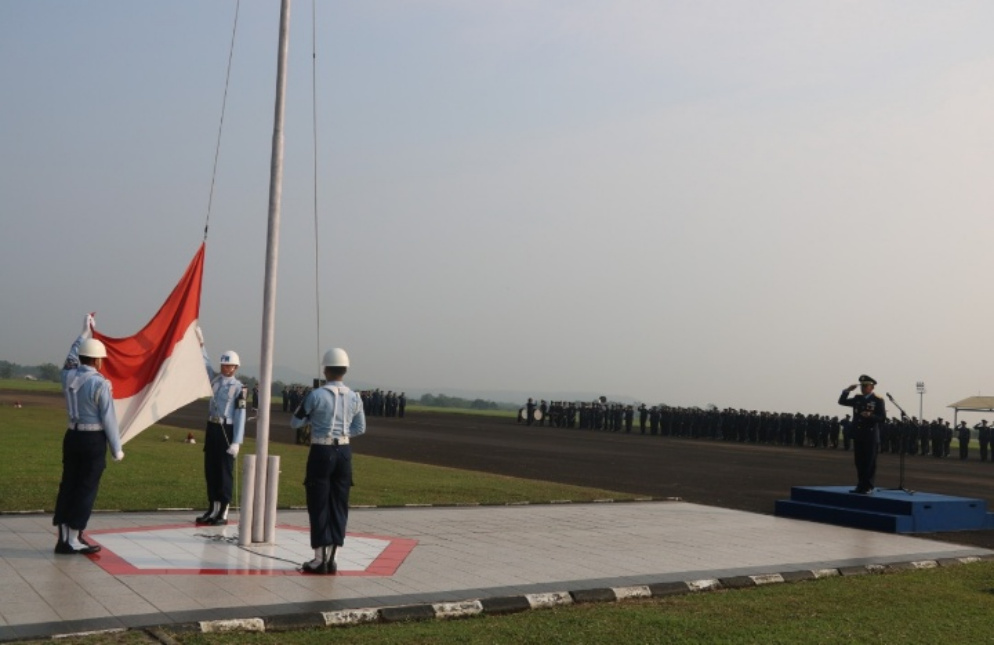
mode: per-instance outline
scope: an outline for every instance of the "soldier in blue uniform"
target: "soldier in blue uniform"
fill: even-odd
[[[226,526],[228,509],[232,499],[235,463],[244,436],[246,416],[246,387],[234,376],[240,364],[238,353],[228,350],[220,356],[220,374],[214,371],[204,344],[202,332],[198,327],[197,332],[213,394],[209,402],[209,413],[204,446],[204,468],[209,505],[206,511],[195,519],[196,525]]]
[[[360,395],[344,385],[343,379],[350,364],[348,354],[342,348],[332,348],[325,353],[322,361],[326,385],[311,391],[291,417],[291,428],[295,429],[311,424],[311,444],[306,469],[305,488],[310,527],[310,540],[315,557],[301,566],[302,573],[310,574],[334,574],[338,571],[335,559],[337,548],[343,546],[347,524],[352,473],[350,438],[366,432],[365,415]]]
[[[872,392],[877,382],[866,374],[859,376],[859,385],[852,385],[842,391],[837,403],[853,408],[853,419],[852,436],[857,477],[857,486],[849,492],[860,494],[872,494],[874,487],[874,481],[879,443],[879,425],[887,419],[884,400]],[[860,394],[850,397],[851,392],[860,387]]]
[[[60,530],[55,550],[55,554],[90,554],[100,551],[101,546],[88,544],[82,534],[88,523],[97,494],[101,477],[106,465],[106,453],[109,444],[114,461],[121,461],[124,457],[113,401],[111,384],[100,372],[106,357],[106,348],[102,342],[92,337],[92,314],[85,319],[83,332],[72,345],[63,367],[61,381],[66,400],[69,420],[62,447],[63,469],[52,523]]]

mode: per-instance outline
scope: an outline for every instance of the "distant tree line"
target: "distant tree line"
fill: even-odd
[[[61,367],[48,363],[36,366],[24,366],[4,360],[0,360],[0,378],[6,379],[32,377],[45,381],[49,381],[60,382]]]
[[[417,401],[421,405],[432,407],[484,410],[517,409],[512,404],[499,404],[493,401],[486,400],[479,398],[471,400],[459,397],[454,397],[442,394],[432,394],[428,393],[421,396]]]

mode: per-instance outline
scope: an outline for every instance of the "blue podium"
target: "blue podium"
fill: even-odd
[[[987,511],[986,501],[982,499],[950,496],[918,491],[912,492],[901,490],[878,489],[871,495],[850,494],[851,486],[800,486],[791,488],[790,500],[776,500],[775,515],[779,516],[893,533],[926,533],[990,529],[994,528],[994,514]]]

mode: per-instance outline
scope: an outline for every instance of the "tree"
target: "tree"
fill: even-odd
[[[46,363],[38,366],[39,377],[41,380],[58,382],[61,380],[61,371],[59,367],[50,363]]]
[[[0,378],[7,379],[12,378],[14,370],[15,365],[14,364],[4,360],[0,360]]]

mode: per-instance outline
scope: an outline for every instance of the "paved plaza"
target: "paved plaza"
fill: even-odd
[[[304,510],[279,511],[275,546],[238,546],[237,513],[228,527],[195,527],[193,511],[95,514],[86,535],[104,549],[93,557],[54,555],[56,534],[49,514],[0,515],[0,641],[104,630],[194,624],[205,630],[218,621],[293,621],[294,617],[352,611],[455,603],[478,607],[494,599],[551,597],[563,598],[594,589],[637,589],[671,582],[707,587],[718,580],[752,575],[755,580],[790,572],[836,572],[852,567],[942,561],[994,556],[986,549],[900,535],[871,532],[676,501],[639,501],[635,502],[449,507],[361,508],[351,511],[348,538],[338,557],[339,576],[307,576],[296,568],[311,556]]]

